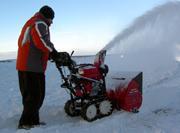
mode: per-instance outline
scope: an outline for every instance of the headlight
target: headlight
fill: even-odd
[[[82,69],[78,69],[78,73],[81,75],[85,74],[84,73],[84,70]]]

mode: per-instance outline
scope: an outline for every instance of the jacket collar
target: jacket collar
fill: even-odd
[[[39,19],[43,21],[49,26],[50,26],[50,24],[47,19],[48,18],[46,18],[40,13],[38,12],[33,16],[37,19]]]

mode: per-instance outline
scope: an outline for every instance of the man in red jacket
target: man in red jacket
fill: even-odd
[[[52,21],[54,17],[54,12],[52,8],[48,6],[43,6],[34,16],[27,21],[23,27],[20,35],[18,41],[18,51],[16,68],[18,71],[19,83],[20,91],[22,96],[23,110],[19,123],[18,128],[21,128],[28,129],[34,126],[34,125],[38,125],[42,124],[39,119],[39,111],[41,106],[42,106],[45,94],[45,72],[49,55],[50,54],[55,55],[57,52],[54,47],[53,43],[50,40],[49,26],[52,24]]]

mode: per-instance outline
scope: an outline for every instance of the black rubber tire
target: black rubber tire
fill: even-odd
[[[98,110],[99,108],[99,113],[100,117],[103,117],[111,115],[114,109],[113,104],[112,102],[108,100],[104,100],[104,101],[108,101],[111,105],[111,107],[110,111],[106,114],[102,113],[100,109],[100,105],[99,103]],[[102,100],[102,102],[103,102],[103,101]]]
[[[98,114],[97,108],[95,104],[87,104],[83,106],[81,110],[81,117],[85,120],[89,122],[91,122],[97,119],[97,114],[98,116],[97,112]],[[93,118],[89,118],[87,115],[87,112],[90,106],[91,106],[94,105],[96,109],[96,114]]]
[[[65,104],[64,109],[67,114],[72,117],[79,116],[80,115],[80,111],[78,109],[77,111],[74,105],[75,104],[74,101],[70,100],[68,100]]]

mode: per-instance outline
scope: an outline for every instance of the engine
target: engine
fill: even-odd
[[[74,83],[75,89],[75,95],[79,97],[90,96],[94,96],[98,94],[103,94],[105,91],[105,80],[104,80],[106,75],[108,71],[108,67],[100,67],[96,65],[92,64],[82,64],[78,66],[76,66],[76,72],[74,74],[73,73],[71,78],[73,85]]]

